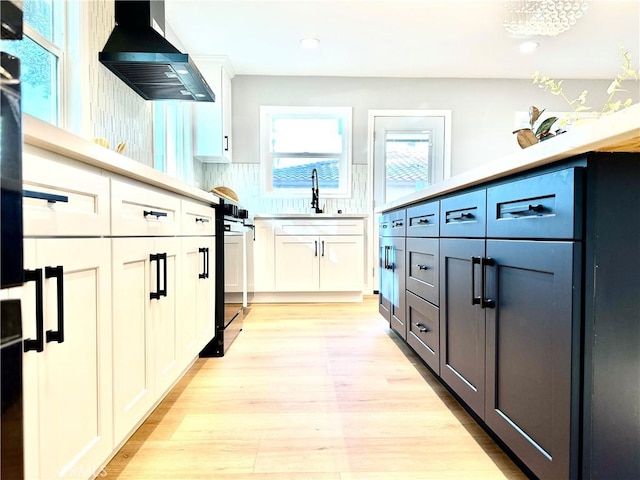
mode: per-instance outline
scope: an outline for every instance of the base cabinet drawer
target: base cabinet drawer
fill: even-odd
[[[435,373],[439,375],[439,308],[435,306],[408,291],[406,293],[406,304],[407,312],[406,314],[408,331],[407,336],[407,342]]]
[[[439,239],[435,238],[406,238],[406,289],[436,305],[439,305]]]

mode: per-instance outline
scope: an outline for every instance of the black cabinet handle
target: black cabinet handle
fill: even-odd
[[[227,152],[229,151],[229,136],[227,135],[224,136],[225,144],[224,151]]]
[[[316,256],[317,258],[318,254],[318,241],[316,241],[318,240],[314,241],[315,247],[315,249],[314,256]]]
[[[491,258],[484,258],[484,256],[481,260],[482,277],[481,294],[481,300],[480,305],[482,309],[489,308],[495,308],[495,301],[491,299],[486,299],[486,272],[488,266],[495,266],[495,261]]]
[[[325,254],[325,243],[324,239],[321,243],[321,256],[324,256]]]
[[[519,205],[514,207],[508,208],[503,208],[501,213],[507,213],[513,215],[521,215],[530,212],[534,212],[539,213],[545,210],[545,207],[541,204],[532,205],[531,203],[527,205]]]
[[[45,269],[45,278],[56,278],[57,282],[57,331],[51,330],[46,331],[46,341],[47,343],[51,342],[64,343],[64,296],[63,273],[63,266],[51,267],[47,266]]]
[[[208,248],[200,248],[199,247],[198,252],[203,254],[203,266],[202,273],[199,273],[198,276],[199,279],[204,279],[208,278],[207,265],[207,256],[208,258],[207,252]]]
[[[36,199],[45,200],[49,203],[54,203],[59,202],[68,203],[69,200],[67,196],[58,195],[54,194],[33,191],[27,190],[23,190],[23,197],[28,198],[32,198]]]
[[[419,219],[417,223],[420,224],[424,225],[425,224],[429,224],[429,220],[427,219],[422,218],[420,219]]]
[[[472,305],[481,305],[482,296],[475,296],[475,265],[481,265],[481,261],[482,261],[481,257],[475,256],[471,256],[471,287],[472,301]]]
[[[417,264],[417,266],[419,269],[420,270],[428,270],[428,265],[421,264]]]
[[[195,221],[196,223],[201,222],[204,224],[204,223],[208,223],[211,221],[207,218],[203,218],[199,217],[195,219]]]
[[[167,296],[167,253],[160,253],[158,254],[150,254],[150,262],[157,261],[156,272],[156,292],[150,292],[150,299],[159,299],[163,296]],[[163,274],[160,273],[161,268],[160,264],[162,260],[163,264]],[[160,288],[161,282],[165,288]],[[163,277],[163,283],[162,283],[161,278],[161,274]]]
[[[403,221],[393,221],[392,223],[392,227],[402,227],[403,225]]]
[[[383,224],[382,223],[381,228],[384,229],[388,228],[388,224]]]
[[[162,217],[166,217],[168,216],[167,212],[156,211],[150,210],[149,211],[145,210],[143,212],[143,216],[145,217],[150,216],[154,216],[157,218]]]
[[[461,221],[461,220],[474,218],[473,214],[468,212],[464,212],[460,214],[461,215],[447,217],[448,222],[449,221]]]
[[[425,333],[429,331],[426,325],[425,325],[421,323],[416,323],[415,325],[419,330],[421,333]]]
[[[206,273],[205,271],[206,277],[204,278],[209,278],[209,265],[210,257],[209,255],[210,251],[209,247],[206,247],[206,262],[205,260]]]
[[[41,352],[44,350],[44,344],[43,340],[44,334],[44,319],[43,296],[43,287],[42,268],[32,270],[24,270],[24,282],[27,283],[33,281],[36,283],[35,299],[36,303],[36,339],[25,339],[23,343],[24,352],[32,351]]]

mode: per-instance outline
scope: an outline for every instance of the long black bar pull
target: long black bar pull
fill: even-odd
[[[36,339],[25,339],[23,343],[24,352],[32,351],[41,352],[44,350],[44,320],[43,297],[43,287],[42,268],[32,270],[24,270],[24,281],[25,283],[33,281],[36,283],[36,290],[35,294],[36,306]]]
[[[475,296],[475,265],[481,265],[482,258],[478,256],[471,256],[471,287],[472,301],[472,305],[481,305],[482,297],[482,291],[480,296]]]
[[[202,273],[199,273],[198,276],[199,279],[204,279],[208,277],[207,266],[207,256],[208,258],[207,252],[208,248],[198,248],[198,252],[204,254],[202,255],[203,261],[203,266]]]
[[[160,291],[160,261],[159,263],[160,255],[158,254],[150,254],[150,263],[156,261],[156,283],[155,292],[150,292],[150,299],[160,299],[161,296]]]
[[[49,267],[48,265],[45,269],[45,278],[56,278],[57,282],[57,331],[53,330],[48,330],[46,333],[46,343],[53,342],[64,343],[64,293],[63,266]]]
[[[27,190],[23,190],[23,197],[28,198],[32,198],[41,200],[45,200],[49,203],[54,203],[59,202],[68,203],[69,200],[67,196],[52,194],[43,192],[39,192]]]
[[[166,297],[167,295],[167,279],[168,275],[167,270],[167,253],[162,253],[157,255],[159,256],[159,259],[163,261],[163,288],[158,290],[159,294],[160,295]],[[159,268],[159,263],[158,266]]]
[[[494,266],[496,265],[495,261],[491,258],[487,258],[483,257],[481,260],[482,277],[481,294],[481,300],[480,304],[482,309],[489,308],[495,308],[496,302],[492,299],[486,298],[486,274],[487,266]]]

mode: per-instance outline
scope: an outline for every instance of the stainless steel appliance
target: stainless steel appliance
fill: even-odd
[[[221,200],[221,204],[217,207],[216,224],[216,323],[215,336],[200,353],[200,357],[210,357],[223,356],[231,344],[242,330],[244,317],[248,312],[253,296],[253,245],[255,238],[252,218],[247,210],[232,202],[225,200]]]
[[[21,104],[20,59],[0,51],[0,268],[1,288],[21,286],[24,280],[23,257],[22,182],[22,119]],[[23,395],[22,362],[23,350],[21,304],[20,299],[7,299],[0,301],[0,369],[1,381],[0,478],[24,479],[23,436]],[[22,38],[22,18],[21,3],[3,0],[0,9],[1,22],[0,37],[4,40],[14,40]]]

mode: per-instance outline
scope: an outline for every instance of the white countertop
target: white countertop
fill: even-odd
[[[350,214],[344,213],[340,214],[324,213],[319,214],[307,213],[279,213],[269,214],[261,213],[254,216],[255,219],[342,219],[352,219],[356,218],[360,219],[369,217],[369,214],[360,214],[356,213]]]
[[[24,143],[77,160],[104,170],[118,174],[195,199],[215,204],[219,204],[219,198],[213,194],[187,184],[177,179],[97,144],[58,127],[26,114],[23,114],[23,131]]]
[[[414,203],[468,187],[549,164],[591,151],[627,151],[640,152],[640,104],[635,104],[625,109],[592,122],[571,131],[483,165],[475,169],[470,170],[388,203],[374,210],[378,213]]]

